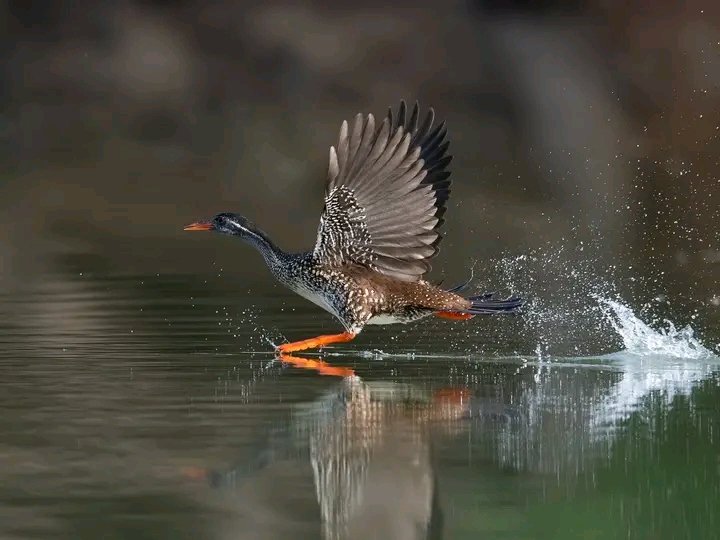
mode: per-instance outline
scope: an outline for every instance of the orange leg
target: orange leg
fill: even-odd
[[[299,351],[314,348],[321,348],[328,344],[348,342],[355,338],[356,334],[348,332],[345,332],[340,334],[322,335],[317,337],[290,343],[282,344],[276,347],[276,350],[281,353],[285,353]]]
[[[435,311],[435,316],[442,318],[454,320],[467,320],[472,319],[476,315],[465,313],[446,311]]]
[[[278,357],[281,362],[289,364],[301,369],[307,369],[316,371],[322,375],[345,377],[351,377],[355,375],[355,372],[351,368],[332,366],[323,361],[303,358],[287,354],[280,353]]]

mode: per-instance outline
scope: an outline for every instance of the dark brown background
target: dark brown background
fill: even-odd
[[[0,275],[27,280],[48,270],[103,273],[201,271],[214,263],[248,279],[270,280],[253,255],[222,241],[182,234],[182,224],[226,210],[245,212],[287,249],[300,250],[312,246],[322,202],[328,147],[335,142],[340,122],[360,111],[380,114],[403,98],[431,105],[449,124],[455,181],[442,255],[435,268],[462,277],[470,259],[522,254],[547,243],[574,252],[583,240],[595,239],[579,256],[649,271],[662,266],[666,286],[689,285],[703,302],[717,302],[720,91],[720,11],[709,2],[614,2],[591,0],[584,2],[311,2],[74,2],[72,8],[57,2],[7,2],[0,9],[9,39],[3,51],[0,132]]]

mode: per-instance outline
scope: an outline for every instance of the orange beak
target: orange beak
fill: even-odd
[[[210,231],[214,229],[214,227],[212,223],[208,221],[199,221],[185,226],[183,230],[188,231]]]

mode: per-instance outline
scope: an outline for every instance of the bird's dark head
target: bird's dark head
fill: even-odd
[[[214,231],[225,234],[240,236],[245,236],[249,234],[256,233],[257,230],[254,224],[241,215],[226,212],[218,214],[210,221],[199,221],[186,226],[183,230],[190,231]]]

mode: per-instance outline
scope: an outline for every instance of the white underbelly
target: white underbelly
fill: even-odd
[[[366,324],[371,325],[384,325],[411,322],[407,319],[398,318],[388,314],[380,314],[375,316],[368,320]]]
[[[433,312],[429,310],[425,311],[412,311],[408,313],[399,313],[395,314],[387,313],[383,313],[373,316],[366,324],[374,325],[405,324],[419,320],[428,316]]]
[[[315,292],[308,289],[298,287],[293,289],[296,293],[318,306],[327,311],[336,317],[338,317],[338,314],[334,307],[329,303],[325,297]]]

